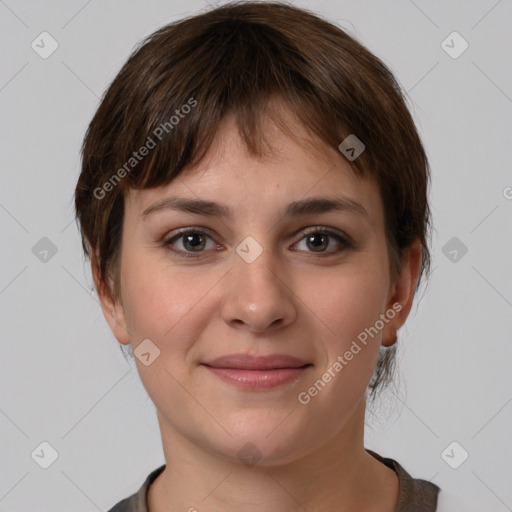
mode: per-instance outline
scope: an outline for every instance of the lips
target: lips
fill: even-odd
[[[268,390],[297,380],[313,365],[307,361],[287,355],[278,354],[267,356],[250,356],[246,354],[232,354],[201,363],[211,373],[225,382],[245,390],[258,391]]]
[[[216,368],[255,370],[267,370],[287,368],[299,368],[312,363],[307,361],[286,355],[278,354],[267,356],[250,356],[246,354],[233,354],[224,356],[202,363],[202,364]]]

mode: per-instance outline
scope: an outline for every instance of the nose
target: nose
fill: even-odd
[[[228,282],[226,295],[222,305],[222,319],[233,328],[244,328],[259,333],[284,327],[294,321],[297,315],[296,306],[297,297],[289,285],[285,270],[274,261],[271,253],[265,250],[256,259],[249,263],[235,253],[233,268],[226,278]]]

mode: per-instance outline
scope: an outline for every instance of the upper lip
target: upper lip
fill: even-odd
[[[242,354],[234,354],[223,356],[210,360],[202,362],[202,364],[218,368],[242,369],[253,370],[264,370],[284,368],[299,368],[311,364],[307,361],[292,356],[281,354],[277,354],[265,356],[253,356],[241,353]]]

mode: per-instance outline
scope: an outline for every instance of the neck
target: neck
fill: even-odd
[[[391,512],[395,510],[398,497],[398,479],[394,472],[365,451],[363,443],[364,421],[364,402],[334,438],[325,442],[319,449],[290,463],[279,465],[264,465],[262,461],[250,467],[217,454],[206,452],[174,429],[159,415],[166,465],[165,469],[149,488],[148,503],[150,512],[158,512],[172,510],[222,512],[235,509],[242,512],[254,512],[268,509],[278,512],[295,512],[302,509],[311,512],[330,510],[345,512],[357,510]]]

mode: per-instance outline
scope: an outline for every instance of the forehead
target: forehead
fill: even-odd
[[[233,116],[225,116],[210,147],[204,157],[195,167],[186,169],[169,184],[151,189],[130,190],[127,196],[127,213],[139,215],[153,203],[169,195],[220,202],[227,205],[238,214],[254,215],[255,210],[263,214],[262,210],[282,209],[285,204],[310,196],[344,196],[364,204],[374,221],[382,212],[379,190],[373,179],[360,177],[338,150],[329,146],[309,132],[291,112],[284,110],[278,121],[283,122],[287,133],[270,118],[263,118],[261,127],[266,149],[261,156],[251,155],[240,135]]]

